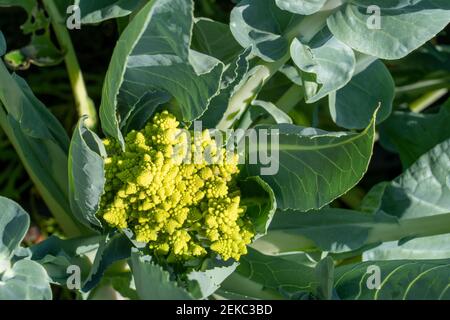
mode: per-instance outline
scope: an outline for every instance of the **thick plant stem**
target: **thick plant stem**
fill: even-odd
[[[410,237],[425,237],[450,233],[450,213],[418,218],[401,220],[396,223],[367,223],[367,227],[370,228],[365,243],[361,244],[363,246],[372,245],[384,242],[396,241]],[[303,235],[300,228],[297,233],[295,229],[291,229],[288,233],[284,230],[274,230],[256,241],[252,245],[253,248],[265,254],[274,255],[292,253],[303,251],[314,251],[318,250],[317,246],[314,241]]]
[[[79,116],[87,115],[88,117],[85,123],[89,128],[94,129],[97,125],[98,118],[96,110],[92,101],[89,97],[83,77],[68,30],[67,31],[65,20],[58,9],[54,0],[42,0],[45,8],[50,17],[53,28],[57,39],[61,47],[65,53],[65,62],[72,88],[77,110]]]
[[[445,89],[440,89],[429,92],[419,98],[412,103],[410,105],[410,110],[414,112],[419,113],[425,109],[430,106],[448,93],[448,89],[444,88]]]
[[[222,119],[217,126],[217,129],[221,130],[225,130],[232,127],[236,120],[240,118],[249,104],[255,99],[260,89],[279,69],[282,66],[290,59],[289,55],[287,55],[278,61],[271,63],[267,63],[263,62],[254,69],[254,73],[250,76],[248,80],[232,97],[229,102],[229,105]]]

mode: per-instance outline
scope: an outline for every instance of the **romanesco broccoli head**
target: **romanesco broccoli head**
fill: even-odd
[[[217,253],[225,260],[232,258],[239,261],[240,256],[247,253],[246,247],[251,241],[254,235],[250,221],[245,215],[245,208],[240,205],[240,193],[235,181],[238,173],[238,154],[228,154],[209,134],[208,130],[203,131],[199,136],[191,135],[179,128],[179,123],[173,115],[166,111],[155,115],[143,130],[130,132],[125,139],[125,151],[121,150],[117,141],[108,139],[104,141],[109,156],[105,161],[105,192],[101,200],[99,214],[110,226],[122,229],[127,228],[133,230],[137,241],[147,243],[154,254],[166,257],[169,262],[184,261],[205,256],[211,251]],[[208,159],[197,156],[208,154]]]

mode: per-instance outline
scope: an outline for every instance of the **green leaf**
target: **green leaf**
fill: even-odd
[[[198,18],[195,22],[193,32],[191,48],[195,50],[213,57],[221,61],[226,65],[234,63],[237,56],[242,53],[242,48],[234,38],[230,30],[229,25],[208,19],[204,18]]]
[[[122,136],[119,130],[145,94],[150,90],[166,92],[173,96],[181,110],[183,121],[190,121],[200,117],[207,108],[211,98],[218,93],[223,68],[223,64],[214,58],[189,49],[193,24],[193,7],[192,0],[156,0],[148,3],[133,19],[122,34],[114,51],[110,66],[106,76],[100,113],[103,129],[105,133],[122,141]]]
[[[275,0],[278,7],[284,10],[292,12],[297,14],[304,15],[310,15],[318,11],[323,7],[327,0],[305,0],[301,1],[295,0]]]
[[[368,250],[363,253],[363,261],[390,260],[406,259],[411,260],[440,259],[450,259],[450,235],[448,234],[441,235],[411,239],[406,239],[406,242],[392,241],[383,243],[383,244],[375,248]],[[418,225],[417,230],[422,227]]]
[[[380,109],[376,119],[378,123],[382,122],[390,115],[394,98],[394,93],[395,87],[393,79],[385,65],[378,60],[369,65],[365,70],[353,77],[351,81],[343,88],[339,90],[333,95],[330,96],[330,112],[335,123],[340,126],[349,129],[361,129],[367,126],[371,119],[371,116],[378,105]]]
[[[450,121],[450,99],[440,108],[440,112],[436,114],[419,114],[415,113],[398,111],[393,113],[391,117],[382,124],[380,128],[381,139],[389,138],[390,142],[394,145],[400,156],[404,168],[408,168],[422,155],[431,149],[436,145],[450,138],[450,130],[448,130],[448,124]]]
[[[232,61],[223,74],[220,91],[211,101],[208,108],[199,120],[201,120],[203,125],[207,128],[214,128],[221,120],[230,102],[231,97],[245,80],[249,67],[248,58],[250,54],[250,50],[248,49],[243,51]]]
[[[131,267],[135,281],[136,288],[140,299],[145,300],[189,300],[193,297],[185,290],[177,285],[178,284],[170,279],[170,274],[157,264],[155,264],[150,256],[142,256],[136,249],[131,254]]]
[[[14,264],[14,266],[3,274],[0,279],[0,300],[52,300],[52,293],[47,274],[44,268],[36,262],[29,260],[20,260]]]
[[[31,247],[31,259],[37,262],[45,268],[52,282],[65,286],[67,282],[67,278],[71,275],[67,273],[67,268],[72,265],[75,265],[80,267],[82,281],[86,280],[89,274],[91,267],[90,256],[95,253],[99,246],[99,242],[102,240],[102,236],[98,236],[75,238],[64,240],[51,236],[42,242]]]
[[[377,28],[371,24],[371,19],[376,18],[376,13],[370,12],[369,7],[374,5],[373,1],[367,0],[356,0],[342,6],[339,11],[330,16],[327,23],[331,31],[337,38],[357,51],[384,59],[400,59],[419,47],[432,38],[450,22],[450,7],[447,0],[421,0],[405,2],[400,5],[398,1],[392,1],[381,4],[380,28]]]
[[[293,122],[291,118],[285,112],[280,109],[275,105],[273,103],[259,100],[255,100],[252,102],[252,106],[258,107],[262,109],[272,117],[277,124],[288,123],[288,124],[292,124]],[[252,109],[254,108],[249,108]]]
[[[254,250],[250,249],[248,255],[242,257],[240,261],[240,265],[235,272],[225,280],[220,288],[231,293],[260,299],[281,299],[291,295],[297,295],[301,293],[308,294],[312,294],[316,284],[316,278],[314,269],[291,261],[276,257],[266,256]]]
[[[450,299],[449,283],[450,264],[450,260],[430,260],[418,261],[399,260],[395,261],[373,261],[351,265],[347,265],[336,268],[335,288],[339,297],[345,300],[440,300],[446,300]],[[379,289],[369,289],[367,283],[373,284],[371,279],[367,279],[374,273],[368,271],[370,266],[380,267],[381,273],[381,283]]]
[[[64,60],[64,53],[56,47],[52,41],[50,32],[48,29],[43,35],[33,34],[31,41],[28,45],[20,49],[9,52],[5,57],[5,61],[9,67],[14,69],[25,70],[29,68],[31,64],[41,67],[56,66]]]
[[[82,229],[77,223],[71,212],[68,197],[67,156],[69,145],[69,140],[64,129],[58,121],[39,100],[35,97],[25,81],[16,75],[11,75],[0,61],[0,125],[15,148],[27,171],[48,206],[68,236],[79,235]]]
[[[265,235],[271,222],[277,206],[275,196],[269,185],[265,182],[260,177],[256,176],[257,177],[250,177],[239,181],[239,187],[241,191],[241,205],[246,207],[245,215],[250,218],[255,229],[256,233],[255,239]]]
[[[81,24],[94,24],[99,23],[106,20],[111,19],[122,17],[129,15],[141,6],[145,2],[142,0],[98,0],[94,1],[90,0],[75,0],[74,5],[78,5],[80,9],[81,17]]]
[[[28,214],[15,202],[6,198],[0,196],[0,260],[9,260],[13,255],[15,250],[20,244],[28,230],[30,222]],[[0,273],[2,271],[0,267]]]
[[[279,145],[274,144],[270,146],[259,141],[258,148],[250,148],[249,159],[255,158],[255,149],[264,150],[270,150],[272,154],[272,165],[278,165],[278,171],[273,175],[263,175],[262,177],[271,187],[276,195],[278,207],[282,209],[296,209],[302,211],[321,208],[356,185],[366,171],[371,157],[375,130],[375,116],[370,124],[362,133],[329,133],[310,128],[304,128],[287,124],[282,124],[275,126],[258,126],[257,129],[276,129],[280,132],[274,137],[279,137]],[[246,169],[249,175],[259,175],[264,165],[260,164],[246,164]],[[273,134],[270,139],[274,138]]]
[[[238,265],[238,263],[234,262],[230,263],[216,260],[207,260],[208,265],[206,270],[197,271],[193,271],[188,273],[187,277],[191,282],[189,291],[195,298],[200,299],[204,299],[208,297],[215,292],[220,286],[223,281],[232,273],[233,273]]]
[[[318,263],[315,268],[315,273],[317,281],[317,285],[315,289],[315,296],[323,300],[328,300],[332,299],[333,295],[334,275],[334,263],[333,259],[329,256],[327,256]]]
[[[127,120],[126,123],[122,129],[122,133],[126,134],[132,130],[140,130],[144,128],[150,118],[159,108],[170,100],[170,95],[164,92],[158,91],[150,91],[144,95],[135,106],[133,112]]]
[[[88,277],[82,287],[83,292],[87,292],[94,288],[99,283],[107,268],[118,261],[130,258],[132,244],[126,236],[122,234],[116,234],[112,236],[107,235],[101,241]]]
[[[99,207],[100,199],[104,191],[105,178],[104,173],[103,157],[106,157],[106,151],[102,142],[98,136],[87,128],[84,123],[87,117],[83,117],[79,122],[73,136],[69,153],[69,198],[72,211],[79,221],[85,225],[94,229],[103,227],[96,215]]]
[[[341,88],[351,80],[354,71],[356,62],[354,53],[352,49],[338,40],[326,28],[319,33],[306,45],[296,38],[292,42],[290,49],[291,56],[295,64],[302,70],[303,77],[303,87],[305,92],[306,102],[311,103],[316,102],[330,93]]]
[[[446,140],[418,159],[409,169],[387,186],[382,200],[382,204],[380,208],[383,212],[396,217],[404,219],[408,219],[431,216],[450,212],[450,144],[450,140]]]
[[[341,253],[356,250],[362,247],[367,243],[371,229],[375,227],[377,222],[372,215],[365,214],[355,211],[340,209],[325,208],[319,211],[314,211],[306,213],[295,211],[279,212],[274,216],[267,235],[259,239],[251,245],[252,247],[266,254],[284,254],[305,251],[309,252],[318,250],[335,253]]]
[[[289,40],[286,33],[301,20],[301,16],[282,10],[277,6],[274,0],[265,1],[255,0],[241,0],[238,5],[233,8],[230,18],[230,27],[235,39],[239,42],[242,47],[247,48],[252,47],[252,53],[269,62],[275,61],[285,56],[289,49]]]
[[[438,257],[450,258],[450,228],[450,223],[443,219],[449,216],[450,208],[450,140],[446,140],[425,154],[404,173],[385,187],[383,194],[376,193],[381,200],[377,214],[379,216],[387,214],[397,218],[404,223],[410,223],[415,220],[422,219],[422,224],[411,230],[409,235],[397,243],[387,243],[370,251],[365,253],[365,259],[387,259],[398,258],[421,259],[430,259]],[[411,240],[433,228],[442,228],[442,233],[448,234]],[[372,193],[378,191],[371,191],[368,196],[375,198]]]
[[[0,32],[0,56],[3,56],[5,54],[6,50],[6,41],[2,32]]]

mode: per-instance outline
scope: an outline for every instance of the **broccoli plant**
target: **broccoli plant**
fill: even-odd
[[[25,246],[22,241],[30,224],[28,214],[16,203],[0,196],[0,299],[52,299],[52,286],[68,289],[77,299],[382,299],[450,299],[450,131],[448,127],[450,101],[444,102],[450,86],[450,49],[434,39],[450,23],[450,3],[446,0],[387,1],[349,0],[240,0],[231,11],[229,25],[193,14],[209,1],[177,0],[28,1],[0,0],[0,6],[23,6],[31,17],[21,29],[33,35],[30,46],[7,53],[7,41],[0,31],[0,93],[0,125],[19,156],[29,176],[62,230],[63,236],[52,236],[33,246]],[[115,19],[120,32],[103,85],[98,127],[95,113],[89,105],[74,49],[65,22],[77,20],[81,28]],[[6,68],[22,69],[33,63],[43,67],[65,61],[75,93],[85,103],[71,137],[20,76]],[[375,145],[398,154],[404,169],[396,179],[373,184],[367,193],[359,185],[369,168]],[[370,272],[378,269],[378,281]],[[59,42],[53,45],[51,31]],[[35,32],[44,28],[44,37]]]

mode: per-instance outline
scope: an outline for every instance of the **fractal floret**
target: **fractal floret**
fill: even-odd
[[[117,141],[111,140],[104,141],[109,156],[105,161],[105,193],[102,198],[99,214],[110,226],[122,229],[128,228],[133,231],[138,242],[145,242],[155,255],[166,257],[169,262],[185,261],[206,256],[209,252],[216,253],[224,260],[232,259],[239,260],[240,256],[247,253],[247,247],[254,235],[250,221],[245,215],[245,208],[241,205],[240,192],[235,180],[238,173],[238,154],[228,153],[210,135],[208,130],[193,134],[179,127],[179,122],[167,110],[155,115],[143,130],[130,132],[125,139],[125,151],[121,150]]]

